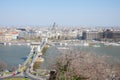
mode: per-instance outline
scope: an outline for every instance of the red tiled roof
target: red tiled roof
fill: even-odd
[[[18,32],[12,32],[12,34],[18,34]]]
[[[2,33],[4,32],[0,32],[0,35],[4,34]]]

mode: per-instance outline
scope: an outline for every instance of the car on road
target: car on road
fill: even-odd
[[[17,72],[17,74],[20,74],[20,72]]]
[[[16,74],[17,73],[13,73],[12,76],[15,76]]]

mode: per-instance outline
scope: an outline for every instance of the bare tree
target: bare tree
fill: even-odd
[[[7,64],[4,62],[0,61],[0,71],[2,71],[6,69],[7,68]]]
[[[56,72],[53,76],[54,76],[54,79],[53,80],[111,80],[114,78],[112,77],[111,76],[113,72],[114,70],[115,72],[116,67],[113,71],[113,65],[112,67],[110,63],[108,63],[107,58],[106,56],[99,56],[95,54],[90,53],[86,53],[78,51],[72,50],[74,51],[69,51],[71,50],[67,51],[66,50],[67,54],[65,53],[60,57],[59,58],[56,63],[54,67],[54,68]],[[120,80],[116,78],[115,80]],[[51,80],[53,79],[49,79]]]

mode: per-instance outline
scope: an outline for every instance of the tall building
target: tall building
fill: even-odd
[[[55,33],[57,32],[57,26],[55,22],[54,23],[52,27],[51,31]]]
[[[108,29],[104,30],[101,34],[101,40],[110,41],[120,41],[120,31],[110,30],[111,29]]]
[[[100,33],[97,31],[85,31],[84,30],[82,39],[89,40],[100,40]]]
[[[113,32],[111,30],[107,29],[108,30],[103,31],[103,38],[108,39],[112,39],[113,37]]]
[[[113,31],[113,40],[116,41],[120,41],[120,31]]]

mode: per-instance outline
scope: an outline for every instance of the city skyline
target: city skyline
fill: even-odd
[[[119,20],[120,22],[120,15],[119,17],[120,11],[120,4],[119,6],[120,1],[118,0],[99,0],[101,1],[95,0],[88,1],[86,0],[60,0],[58,1],[54,0],[48,1],[50,0],[19,0],[21,1],[15,0],[1,0],[0,3],[0,25],[8,26],[15,25],[38,25],[47,26],[52,25],[53,22],[55,22],[59,25],[68,26],[120,26]]]

